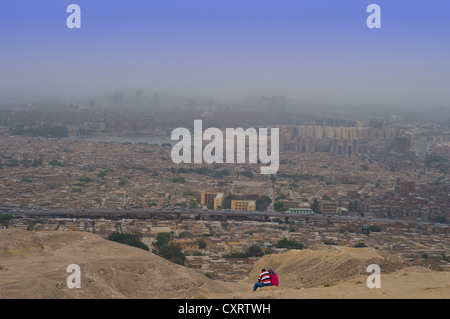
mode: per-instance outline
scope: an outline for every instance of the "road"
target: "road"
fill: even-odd
[[[282,219],[287,218],[286,220],[293,219],[326,220],[338,222],[353,221],[361,221],[367,223],[410,223],[422,225],[444,226],[449,224],[440,224],[422,221],[410,221],[382,218],[368,218],[356,216],[325,215],[323,214],[310,214],[290,213],[270,211],[262,212],[236,211],[226,210],[218,211],[199,209],[120,209],[115,210],[111,209],[97,208],[95,209],[80,209],[76,210],[72,209],[31,210],[22,212],[24,215],[30,217],[54,217],[77,218],[126,218],[150,218],[157,215],[175,215],[178,217],[182,215],[196,215],[200,217],[206,217],[210,216],[221,217],[243,217],[251,219],[253,217],[278,218]]]

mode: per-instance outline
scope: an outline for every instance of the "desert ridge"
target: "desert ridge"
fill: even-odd
[[[438,272],[424,267],[412,267],[398,257],[369,248],[352,248],[326,245],[303,250],[291,250],[279,255],[266,255],[255,263],[247,278],[235,283],[212,280],[194,270],[170,262],[148,251],[110,241],[89,232],[29,232],[17,229],[1,229],[0,234],[0,298],[41,299],[182,299],[200,300],[211,299],[217,300],[230,299],[246,300],[270,299],[447,299],[450,294],[450,272]],[[261,268],[271,268],[277,271],[281,285],[273,290],[251,291]],[[366,271],[369,264],[379,264],[381,271],[381,288],[368,289],[366,282],[369,275]],[[67,265],[79,264],[81,275],[81,288],[67,288]],[[184,307],[184,313],[194,310]]]

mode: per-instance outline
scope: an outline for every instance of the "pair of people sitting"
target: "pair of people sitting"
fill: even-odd
[[[258,281],[255,284],[252,291],[256,291],[258,287],[259,288],[267,286],[278,286],[279,284],[278,279],[278,275],[272,269],[266,270],[267,269],[262,269],[261,273],[258,277]]]

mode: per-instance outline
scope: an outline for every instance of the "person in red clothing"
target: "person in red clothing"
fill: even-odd
[[[258,277],[258,281],[255,284],[253,288],[253,291],[256,291],[258,287],[271,286],[271,279],[269,273],[266,269],[262,269],[261,273]]]
[[[274,286],[279,286],[279,282],[277,273],[273,270],[272,269],[268,269],[268,271],[271,281],[271,285]]]

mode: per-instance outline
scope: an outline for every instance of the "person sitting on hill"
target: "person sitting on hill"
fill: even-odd
[[[271,285],[274,286],[279,286],[279,282],[277,273],[273,270],[272,269],[268,269],[268,271],[271,281]]]
[[[256,291],[258,287],[272,286],[271,285],[271,281],[269,273],[266,269],[262,269],[261,273],[258,277],[258,281],[255,284],[253,288],[253,291]]]

